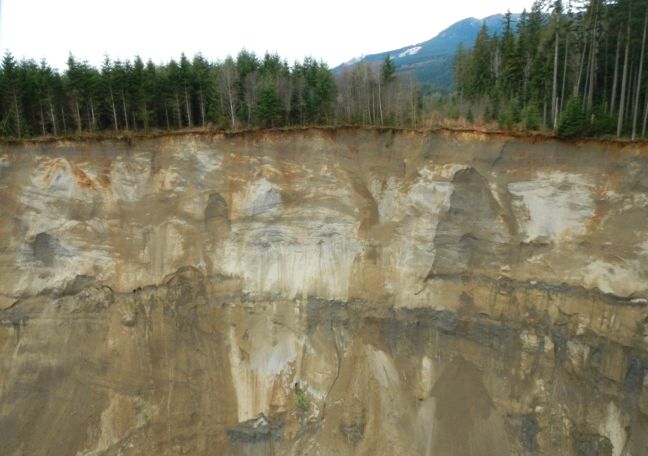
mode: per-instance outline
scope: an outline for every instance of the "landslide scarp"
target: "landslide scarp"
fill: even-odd
[[[538,455],[542,454],[640,456],[648,446],[648,260],[648,187],[642,184],[648,169],[648,153],[639,144],[580,143],[468,133],[314,129],[225,135],[191,134],[123,141],[52,142],[3,145],[0,154],[0,440],[6,455],[67,454],[287,454]]]

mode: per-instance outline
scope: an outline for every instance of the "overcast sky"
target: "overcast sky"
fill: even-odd
[[[242,47],[262,55],[266,51],[276,51],[291,62],[309,55],[323,60],[333,67],[354,57],[393,49],[428,40],[453,23],[467,17],[481,18],[510,10],[515,13],[531,6],[533,0],[467,0],[425,1],[399,0],[383,1],[325,0],[316,2],[305,0],[227,0],[0,0],[0,50],[10,50],[16,57],[45,58],[54,66],[63,67],[69,52],[98,65],[106,53],[115,58],[131,58],[136,55],[159,62],[178,57],[183,51],[190,56],[198,52],[213,60],[236,54]]]

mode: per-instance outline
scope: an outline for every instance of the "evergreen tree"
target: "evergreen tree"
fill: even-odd
[[[565,110],[561,115],[559,119],[557,133],[559,136],[566,137],[578,137],[584,135],[587,130],[587,124],[581,101],[577,97],[572,97],[568,102]]]
[[[17,62],[11,54],[7,52],[4,57],[2,63],[2,88],[3,108],[2,130],[4,135],[22,137],[24,132],[24,126],[22,106],[22,95],[20,89],[20,80]]]
[[[511,21],[511,14],[509,10],[505,16],[504,21],[504,30],[500,44],[501,48],[502,63],[500,83],[501,93],[504,97],[511,97],[515,95],[517,91],[517,86],[520,78],[518,52]]]
[[[270,77],[266,77],[260,92],[257,110],[260,124],[265,127],[273,127],[279,125],[283,117],[281,102],[278,97],[275,85]]]
[[[198,120],[201,126],[205,127],[210,117],[210,113],[213,113],[214,96],[213,93],[214,85],[209,83],[212,77],[211,67],[209,63],[201,54],[194,56],[192,63],[193,85],[190,90],[195,94],[198,116]]]
[[[382,84],[385,86],[393,82],[395,78],[396,68],[394,61],[389,54],[387,55],[382,64],[381,69],[381,76]]]

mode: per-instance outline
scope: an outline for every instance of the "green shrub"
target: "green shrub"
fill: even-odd
[[[541,122],[540,113],[538,106],[532,103],[525,107],[523,111],[523,115],[524,127],[525,130],[539,130]]]
[[[617,125],[615,117],[609,115],[606,111],[604,107],[599,105],[593,109],[590,118],[590,124],[588,128],[588,134],[592,136],[597,136],[611,134],[615,134]]]
[[[557,134],[562,137],[579,137],[585,135],[588,127],[584,112],[582,108],[581,101],[576,98],[571,98],[568,102],[564,112],[560,115],[557,130]]]
[[[513,98],[507,103],[505,103],[505,108],[500,114],[498,120],[500,127],[508,130],[512,130],[515,126],[521,122],[522,118],[522,111],[518,102],[517,98]]]
[[[309,406],[308,401],[306,397],[304,392],[300,390],[296,394],[297,405],[304,411],[307,411]]]

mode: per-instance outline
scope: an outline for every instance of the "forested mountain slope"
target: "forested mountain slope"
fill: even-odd
[[[454,84],[453,61],[460,44],[468,48],[472,46],[483,23],[487,26],[491,33],[499,33],[503,28],[505,15],[499,14],[487,17],[483,19],[469,18],[464,19],[450,26],[428,41],[393,50],[356,58],[335,68],[334,72],[339,73],[350,70],[353,66],[362,63],[374,64],[383,62],[388,56],[394,61],[397,72],[408,72],[412,71],[420,83],[427,85],[431,89],[450,90]],[[520,16],[512,15],[513,22]]]

